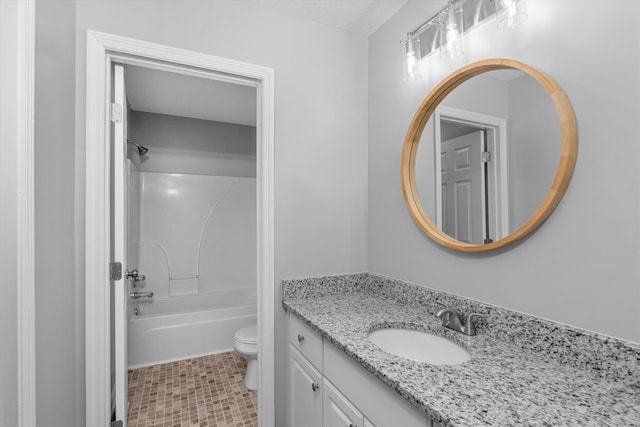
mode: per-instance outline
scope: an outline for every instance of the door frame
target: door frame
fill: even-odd
[[[436,225],[442,230],[441,189],[441,178],[440,174],[441,168],[441,128],[440,124],[442,120],[468,125],[473,127],[490,131],[494,136],[487,138],[486,144],[493,153],[494,162],[490,162],[489,173],[489,188],[493,201],[490,206],[490,221],[493,229],[499,232],[494,241],[505,237],[510,233],[509,208],[508,174],[507,135],[507,120],[503,118],[445,106],[439,106],[434,113],[434,177],[436,186],[435,191],[435,205]]]
[[[13,356],[2,360],[2,370],[12,370],[16,374],[11,380],[7,379],[7,388],[15,389],[15,405],[10,405],[8,414],[3,414],[3,421],[13,420],[21,427],[36,426],[36,337],[35,270],[35,95],[35,49],[36,27],[35,18],[36,4],[34,0],[13,0],[0,3],[0,14],[4,21],[0,27],[0,39],[3,45],[0,51],[0,57],[7,67],[0,76],[2,89],[7,89],[2,95],[3,115],[7,106],[11,112],[0,119],[0,155],[4,156],[2,180],[0,178],[0,197],[3,201],[0,211],[4,229],[16,231],[4,237],[0,251],[6,250],[16,255],[6,259],[2,266],[3,282],[15,297],[13,301],[7,298],[7,304],[15,306],[15,313],[5,327],[12,330],[12,339],[2,345],[14,345]]]
[[[257,91],[257,225],[259,346],[258,351],[259,369],[258,418],[262,426],[269,427],[275,424],[275,336],[274,226],[274,69],[172,47],[100,32],[87,30],[86,101],[86,172],[85,207],[85,343],[86,425],[108,427],[111,413],[110,370],[109,251],[110,247],[109,198],[110,173],[109,168],[109,113],[107,106],[110,101],[107,78],[110,63],[114,57],[128,58],[166,69],[192,68],[195,74],[206,74],[237,83],[252,81]]]

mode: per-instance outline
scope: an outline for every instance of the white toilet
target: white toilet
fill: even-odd
[[[245,376],[245,384],[249,390],[257,390],[258,386],[258,366],[257,362],[258,346],[257,325],[253,324],[237,330],[234,336],[234,349],[237,354],[247,359],[247,370]]]

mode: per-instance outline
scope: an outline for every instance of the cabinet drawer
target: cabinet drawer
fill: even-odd
[[[289,316],[289,342],[304,355],[318,370],[323,371],[323,361],[322,338],[319,333],[314,330],[295,315],[290,313]]]

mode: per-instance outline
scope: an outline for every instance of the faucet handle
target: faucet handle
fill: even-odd
[[[449,308],[446,304],[441,301],[436,299],[434,302],[438,305],[442,307],[442,309],[436,311],[436,317],[440,317],[439,313],[448,308]]]
[[[446,307],[437,312],[435,315],[438,318],[442,319],[444,323],[444,321],[448,321],[450,316],[453,314],[458,317],[460,317],[459,316],[458,312],[454,309]]]
[[[478,313],[472,313],[467,316],[467,318],[465,324],[465,334],[468,335],[475,335],[476,333],[475,326],[473,320],[475,318],[484,318],[484,316]]]

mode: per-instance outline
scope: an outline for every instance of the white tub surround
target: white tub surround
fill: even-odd
[[[640,406],[638,402],[640,345],[619,340],[422,287],[375,275],[364,274],[283,281],[283,306],[308,324],[323,337],[325,345],[331,345],[358,363],[435,421],[448,426],[511,425],[640,425]],[[471,360],[455,366],[440,366],[404,359],[384,352],[366,338],[368,333],[376,329],[391,327],[421,330],[450,339],[471,353]],[[441,307],[436,300],[465,314],[481,313],[485,320],[478,323],[478,335],[470,337],[444,328],[434,314]]]
[[[139,257],[138,269],[147,279],[144,291],[153,291],[156,298],[217,291],[255,288],[257,275],[256,266],[257,253],[256,208],[256,178],[146,172],[140,172],[140,216],[139,235],[133,244]]]

